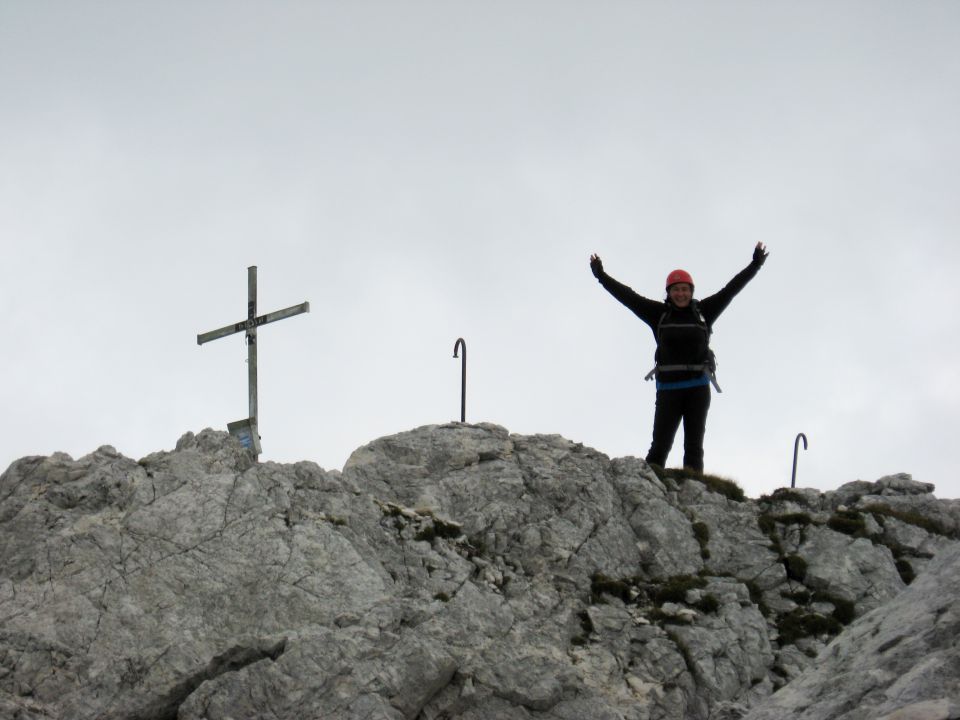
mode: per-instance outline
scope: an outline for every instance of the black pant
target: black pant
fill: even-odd
[[[711,399],[711,393],[709,385],[674,390],[657,390],[652,444],[646,458],[647,462],[664,467],[682,418],[684,429],[684,454],[683,467],[703,472],[703,444],[706,420]]]

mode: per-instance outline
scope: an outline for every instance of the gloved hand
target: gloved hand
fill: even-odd
[[[592,254],[590,260],[590,264],[591,270],[594,276],[599,279],[604,273],[602,262],[599,256],[595,254]]]
[[[758,242],[754,250],[752,262],[759,266],[763,265],[769,253],[766,249],[763,243]]]

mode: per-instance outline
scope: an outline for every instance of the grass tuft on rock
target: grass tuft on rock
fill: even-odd
[[[960,539],[960,533],[945,526],[936,520],[914,511],[896,509],[884,504],[872,504],[864,508],[864,512],[869,512],[880,518],[889,517],[925,530],[929,533],[943,536],[953,539]]]
[[[711,491],[722,495],[736,502],[745,502],[747,498],[743,490],[735,481],[719,476],[703,473],[687,468],[680,469],[676,468],[667,469],[654,465],[650,466],[661,481],[668,479],[674,480],[680,483],[692,480],[703,484]]]
[[[763,495],[759,498],[759,502],[763,503],[786,502],[790,502],[809,507],[810,505],[810,499],[804,494],[794,489],[788,488],[778,488],[770,495]]]
[[[855,537],[867,537],[866,523],[864,518],[861,513],[855,511],[839,510],[827,520],[827,526],[832,530]]]
[[[625,603],[631,602],[631,585],[628,581],[620,579],[621,580],[611,578],[601,573],[597,572],[591,576],[591,603],[598,604],[605,602],[602,596],[607,595],[618,598]]]

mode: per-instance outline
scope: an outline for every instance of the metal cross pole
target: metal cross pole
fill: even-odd
[[[466,387],[466,371],[467,351],[466,344],[463,338],[458,338],[455,343],[453,355],[453,358],[458,358],[458,348],[462,348],[463,353],[462,357],[461,370],[461,423],[465,422],[465,409]]]
[[[791,483],[791,488],[795,487],[796,478],[797,460],[799,442],[802,438],[805,451],[808,447],[806,434],[801,432],[795,438],[793,458],[793,465]]]
[[[258,430],[257,352],[257,327],[309,311],[309,301],[257,317],[257,266],[249,266],[248,271],[248,287],[247,320],[197,335],[198,345],[237,333],[245,331],[248,350],[248,378],[249,416],[247,420],[229,424],[232,433],[234,426],[245,425],[249,430],[249,442],[245,442],[246,433],[240,433],[241,439],[252,450],[255,457],[261,453]]]

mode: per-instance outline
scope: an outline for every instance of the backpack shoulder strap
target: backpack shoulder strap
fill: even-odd
[[[665,319],[669,316],[671,311],[669,303],[667,303],[664,310],[661,315],[657,323],[656,334],[658,345],[661,339],[661,329]]]
[[[698,324],[704,328],[709,338],[712,333],[712,327],[707,322],[702,312],[699,307],[699,303],[695,300],[691,300],[691,306],[694,313],[698,320]]]

